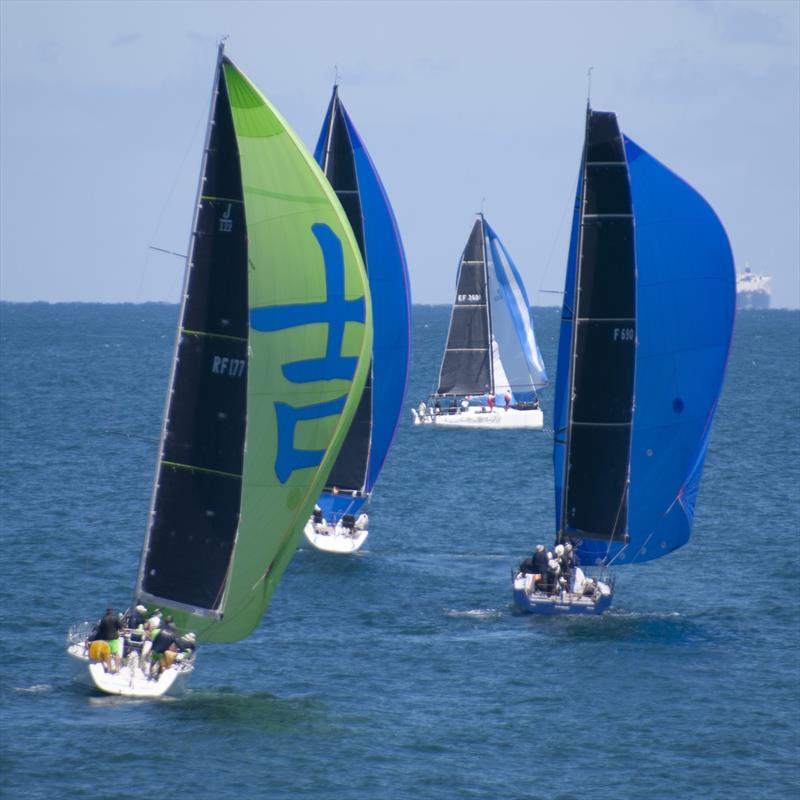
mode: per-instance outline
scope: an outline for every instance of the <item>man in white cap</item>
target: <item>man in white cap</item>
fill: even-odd
[[[146,619],[147,609],[143,604],[137,604],[133,610],[128,612],[123,620],[125,629],[124,635],[127,641],[126,644],[130,645],[134,650],[140,650],[145,638],[144,625]]]
[[[129,629],[134,630],[143,625],[147,617],[147,608],[142,604],[137,604],[132,611],[130,611],[126,614],[124,619],[125,627]]]

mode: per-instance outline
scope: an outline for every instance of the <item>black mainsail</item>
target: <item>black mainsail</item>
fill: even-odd
[[[622,541],[627,537],[631,431],[633,414],[636,322],[634,226],[629,175],[623,140],[614,114],[588,110],[583,160],[578,249],[574,272],[574,308],[572,327],[569,392],[560,538],[570,536]]]
[[[481,394],[491,391],[493,387],[490,308],[488,292],[487,258],[485,248],[484,220],[482,214],[475,222],[460,260],[456,296],[452,309],[445,352],[440,370],[436,395],[456,395]]]

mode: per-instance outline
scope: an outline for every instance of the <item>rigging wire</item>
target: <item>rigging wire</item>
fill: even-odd
[[[182,255],[173,251],[154,246],[153,244],[160,231],[162,223],[168,207],[172,201],[176,188],[189,154],[195,143],[200,126],[206,118],[207,114],[204,110],[198,118],[173,179],[172,184],[164,203],[157,217],[155,228],[150,238],[150,244],[145,252],[142,265],[140,269],[139,282],[136,298],[137,303],[141,302],[142,292],[150,257],[149,251],[150,249],[174,255]]]
[[[563,296],[564,290],[546,290],[542,288],[548,276],[556,246],[561,237],[567,212],[573,201],[573,194],[571,189],[568,198],[563,207],[559,224],[554,235],[549,254],[545,263],[544,270],[541,276],[537,290],[537,294],[547,293],[558,294]]]

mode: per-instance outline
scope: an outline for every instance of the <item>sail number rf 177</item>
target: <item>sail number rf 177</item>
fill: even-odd
[[[212,373],[220,375],[227,375],[234,378],[241,377],[244,373],[246,365],[246,360],[242,359],[225,357],[215,355],[212,364]]]

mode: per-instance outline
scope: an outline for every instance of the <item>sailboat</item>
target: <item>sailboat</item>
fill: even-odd
[[[573,547],[578,566],[559,576],[556,566],[550,572],[550,593],[541,590],[548,577],[529,569],[514,571],[513,594],[516,605],[525,612],[599,614],[611,606],[614,584],[604,576],[590,577],[590,570],[642,562],[666,556],[689,540],[702,470],[728,358],[735,311],[735,275],[732,252],[724,228],[712,208],[694,189],[620,131],[615,113],[587,110],[585,140],[571,235],[559,343],[554,420],[554,460],[556,515],[556,547]]]
[[[173,617],[178,633],[194,632],[197,642],[234,642],[248,636],[258,624],[295,549],[304,524],[334,462],[356,410],[368,375],[372,340],[371,306],[364,266],[348,220],[322,172],[290,127],[245,75],[225,55],[219,45],[206,138],[152,499],[134,597],[147,611]],[[148,681],[132,642],[119,670],[91,658],[91,644],[76,632],[67,650],[80,680],[106,693],[145,698],[181,691],[191,670],[181,660]]]
[[[368,517],[365,510],[395,435],[406,393],[410,351],[410,294],[408,273],[401,238],[389,200],[373,163],[341,99],[335,84],[315,152],[315,157],[342,204],[352,228],[367,271],[373,310],[373,348],[369,374],[354,419],[315,508],[304,529],[306,539],[315,548],[333,553],[346,554],[358,551],[368,537]]]
[[[542,429],[543,421],[537,390],[547,385],[547,374],[535,336],[528,298],[520,275],[507,250],[481,213],[477,217],[460,259],[455,300],[452,308],[447,339],[436,391],[412,411],[414,423],[457,427]]]

